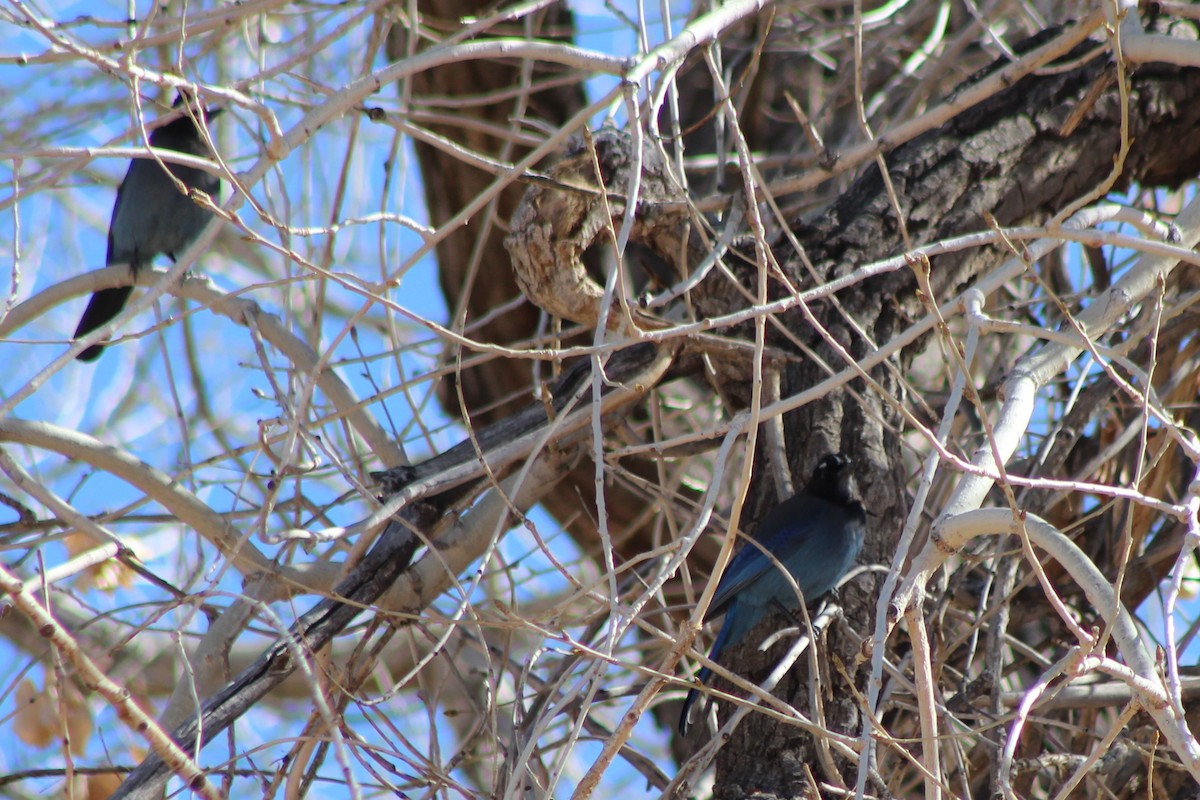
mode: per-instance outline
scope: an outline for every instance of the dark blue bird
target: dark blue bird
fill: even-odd
[[[135,158],[131,163],[117,194],[109,227],[106,265],[127,264],[135,275],[142,266],[150,264],[159,253],[166,254],[173,260],[201,233],[211,214],[178,188],[171,174],[188,188],[203,191],[215,199],[220,189],[219,178],[202,170],[165,162],[167,170],[155,159]],[[203,157],[210,155],[195,121],[186,114],[149,133],[149,142],[153,147]],[[75,332],[76,339],[109,322],[121,312],[132,292],[131,285],[97,291],[93,294]],[[82,361],[93,361],[102,353],[103,345],[98,344],[84,350],[76,357]],[[200,108],[198,113],[208,118],[214,117],[219,111]],[[181,93],[174,103],[176,107],[189,100],[189,96]]]
[[[788,569],[809,605],[834,588],[855,562],[863,544],[865,532],[865,511],[856,494],[849,458],[841,454],[822,456],[807,487],[766,514],[755,530],[754,539]],[[704,620],[726,617],[709,654],[710,660],[718,661],[727,647],[743,640],[771,610],[793,611],[800,605],[796,592],[783,574],[754,542],[748,542],[737,552],[722,575]],[[686,736],[690,725],[689,713],[699,694],[694,687],[687,695],[679,721],[680,734]],[[711,677],[711,670],[703,666],[696,677],[702,685]]]

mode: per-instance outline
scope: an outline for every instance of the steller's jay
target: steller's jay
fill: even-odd
[[[834,588],[855,562],[863,544],[865,532],[865,510],[857,498],[849,458],[839,453],[821,457],[806,488],[768,512],[756,527],[753,542],[746,543],[729,562],[705,616],[705,621],[726,615],[708,657],[716,662],[727,647],[743,640],[769,612],[775,609],[790,612],[800,607],[796,592],[775,564],[761,551],[766,548],[791,573],[805,600],[810,604]],[[677,729],[685,737],[690,726],[689,713],[699,694],[693,687],[684,703]],[[696,677],[702,685],[711,677],[711,670],[703,666]]]
[[[166,170],[188,188],[202,191],[215,198],[220,190],[220,178],[199,169],[145,158],[134,158],[118,190],[109,227],[106,265],[127,264],[134,275],[162,252],[173,259],[198,236],[210,218],[210,213],[181,191]],[[153,147],[203,157],[209,153],[196,122],[187,114],[149,133],[149,142]],[[93,294],[74,334],[78,338],[107,323],[119,314],[132,293],[132,285],[101,290]],[[84,350],[76,358],[86,362],[97,360],[104,346],[97,344]],[[197,110],[206,120],[217,115],[220,109],[207,110],[200,106]],[[177,108],[192,99],[181,91],[174,104]]]

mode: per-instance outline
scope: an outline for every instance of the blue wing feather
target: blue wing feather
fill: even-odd
[[[787,608],[798,607],[794,591],[772,560],[762,552],[763,547],[791,572],[804,595],[805,602],[810,602],[829,591],[848,569],[860,546],[864,530],[862,524],[846,526],[848,510],[821,499],[802,494],[786,501],[771,511],[758,526],[759,530],[770,531],[766,539],[746,543],[730,562],[722,577],[706,615],[706,620],[713,619],[726,612],[733,599],[754,583],[764,583],[755,593],[768,605],[777,600]],[[857,544],[841,548],[828,537],[841,535],[846,528],[857,529]]]
[[[807,604],[834,588],[856,559],[865,538],[865,513],[861,503],[853,499],[853,490],[835,481],[848,479],[848,460],[842,455],[823,457],[809,487],[818,486],[819,495],[804,490],[770,511],[757,526],[754,540],[745,544],[732,558],[721,578],[704,619],[709,620],[726,615],[708,657],[718,662],[726,646],[743,640],[773,608],[797,609],[801,601],[783,569],[787,569]],[[690,710],[700,695],[694,686],[688,693],[681,711],[679,730],[683,736],[688,732]],[[698,683],[706,684],[712,673],[706,666],[697,673]]]

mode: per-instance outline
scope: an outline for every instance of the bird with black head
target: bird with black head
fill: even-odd
[[[723,573],[704,620],[726,617],[708,656],[717,662],[728,647],[743,640],[771,610],[790,612],[798,609],[800,601],[790,581],[764,552],[769,552],[792,576],[806,604],[811,604],[835,587],[853,565],[864,543],[866,513],[858,498],[850,459],[841,453],[822,456],[809,482],[802,490],[767,513],[758,524],[752,539],[737,552]],[[679,733],[686,736],[690,726],[689,714],[700,693],[693,687],[686,697],[679,720]],[[698,683],[706,684],[713,673],[705,666],[697,674]]]
[[[220,178],[204,170],[149,158],[134,158],[118,190],[109,226],[106,265],[128,264],[134,276],[160,253],[173,259],[195,240],[211,217],[211,213],[192,199],[188,192],[198,190],[215,199],[220,191]],[[148,137],[151,147],[202,157],[210,155],[197,119],[213,119],[221,109],[205,109],[189,93],[180,92],[173,107],[183,109],[182,115],[151,132]],[[77,339],[108,323],[121,312],[132,293],[132,285],[99,290],[93,294],[73,336]],[[105,346],[97,344],[82,351],[77,358],[88,363],[98,358]]]

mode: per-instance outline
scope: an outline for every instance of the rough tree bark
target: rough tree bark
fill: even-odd
[[[1042,224],[1108,179],[1121,146],[1121,117],[1128,113],[1130,150],[1124,155],[1117,185],[1174,186],[1195,178],[1200,164],[1200,139],[1194,136],[1200,114],[1200,71],[1150,64],[1129,73],[1129,104],[1123,106],[1113,61],[1092,42],[1071,55],[1084,63],[1049,74],[1029,77],[935,130],[885,152],[891,195],[874,166],[813,219],[789,219],[803,254],[780,234],[771,241],[772,252],[792,286],[802,288],[842,277],[860,266],[938,240],[999,225]],[[832,393],[789,414],[785,421],[788,450],[793,482],[802,483],[822,451],[854,452],[871,526],[864,561],[890,562],[907,499],[898,432],[905,428],[900,412],[880,396],[902,397],[906,388],[894,369],[880,366],[870,372],[879,390],[856,380],[853,392]],[[789,335],[771,334],[771,345],[798,354],[800,342],[836,370],[845,364],[833,341],[859,360],[926,309],[909,270],[897,270],[863,282],[812,308],[822,334],[796,309],[780,317]],[[719,757],[718,796],[797,796],[815,791],[811,779],[853,784],[853,764],[836,761],[837,775],[823,774],[811,738],[764,716],[751,715]],[[448,301],[476,317],[516,295],[496,233],[477,249],[465,232],[461,243],[439,251]],[[870,576],[857,579],[841,596],[847,629],[835,627],[825,647],[849,670],[873,618],[879,581]],[[998,247],[937,256],[932,262],[932,289],[943,302],[1008,253]],[[826,694],[821,720],[832,729],[856,735],[862,710],[833,666],[821,674]],[[745,294],[716,271],[694,295],[700,319],[745,305]],[[477,385],[463,375],[467,409],[488,405],[500,385],[510,397],[529,384],[500,367]],[[780,106],[784,86],[758,87],[738,94],[748,130],[778,130],[778,120],[756,127],[763,109]],[[827,368],[806,355],[783,368],[782,394],[789,397],[815,385],[827,375]],[[423,147],[422,163],[431,184],[464,183],[445,176],[470,169]],[[808,677],[802,661],[778,693],[797,708],[809,713]],[[751,520],[777,496],[768,467],[760,462],[750,500]],[[523,312],[516,327],[491,327],[485,335],[498,341],[521,341],[533,332],[533,315]],[[734,655],[730,666],[755,680],[778,653]],[[1124,586],[1128,603],[1150,591],[1170,561],[1159,558],[1142,580]],[[447,69],[439,93],[479,92],[474,77]],[[446,219],[470,198],[446,198],[436,186],[429,191],[436,220]],[[625,495],[608,506],[622,511],[617,531],[644,511],[641,500]],[[753,248],[745,248],[737,279],[752,292],[758,277]],[[693,109],[711,107],[701,79],[685,97]],[[565,523],[577,522],[575,498],[549,507]],[[904,350],[892,365],[905,372],[920,349]],[[652,543],[644,536],[630,536],[624,552],[635,553]],[[488,282],[465,279],[463,267],[477,264]],[[587,525],[572,528],[586,548],[594,548]],[[974,775],[972,792],[987,791],[986,770]],[[592,467],[581,467],[579,488],[591,487]],[[717,140],[691,131],[690,146]],[[1177,469],[1161,479],[1179,484],[1186,477]],[[747,339],[748,327],[721,332]],[[776,280],[771,287],[777,297],[788,291]],[[990,751],[982,746],[971,758],[987,758]],[[758,75],[756,63],[741,77]],[[1052,454],[1064,462],[1069,449]],[[1000,694],[997,676],[989,693]],[[585,508],[596,507],[585,491]],[[851,675],[861,690],[862,673]]]
[[[1002,226],[1040,224],[1102,183],[1110,174],[1119,149],[1122,109],[1110,59],[1102,54],[1081,67],[1058,75],[1025,78],[1007,91],[885,156],[895,201],[889,198],[877,168],[872,168],[815,221],[793,221],[793,229],[820,282],[828,282],[865,264],[907,251],[893,204],[898,200],[910,241],[914,246],[988,228],[990,217]],[[857,382],[860,400],[844,394],[826,397],[792,412],[786,419],[787,441],[807,444],[788,453],[794,477],[807,475],[820,452],[839,448],[856,454],[870,528],[864,561],[889,563],[906,507],[904,477],[898,470],[901,420],[896,410]],[[1118,185],[1173,186],[1195,178],[1200,167],[1200,142],[1194,134],[1200,121],[1200,70],[1151,65],[1130,75],[1130,149]],[[720,796],[736,796],[735,786],[762,796],[789,797],[804,793],[810,766],[819,763],[810,738],[779,726],[770,718],[751,715],[718,758]],[[911,271],[903,270],[873,278],[839,294],[842,309],[871,337],[871,343],[851,331],[840,311],[827,304],[813,310],[820,324],[856,358],[867,356],[875,343],[891,341],[907,322],[924,312]],[[938,298],[948,299],[1008,253],[995,249],[933,258],[932,283]],[[823,712],[830,728],[854,734],[861,722],[853,693],[840,689],[841,678],[832,669],[821,678],[834,684]],[[869,635],[877,594],[866,579],[842,595],[847,621],[860,637]],[[798,312],[791,312],[785,326],[835,368],[843,367],[842,359]],[[789,364],[784,375],[784,397],[810,388],[829,374],[810,359]],[[787,240],[776,243],[775,256],[799,287],[813,285],[807,270]],[[788,677],[782,696],[799,709],[809,709],[807,670],[800,666]],[[904,393],[893,372],[878,366],[870,375],[893,397]],[[856,653],[856,643],[834,635],[830,650],[849,666]],[[748,654],[738,663],[751,676],[773,661],[768,655]],[[918,349],[904,350],[898,365],[905,371]],[[754,494],[772,496],[769,481],[758,481]],[[1177,469],[1172,480],[1183,489],[1190,475]],[[754,286],[749,267],[743,283]],[[1159,559],[1160,571],[1171,564]]]

